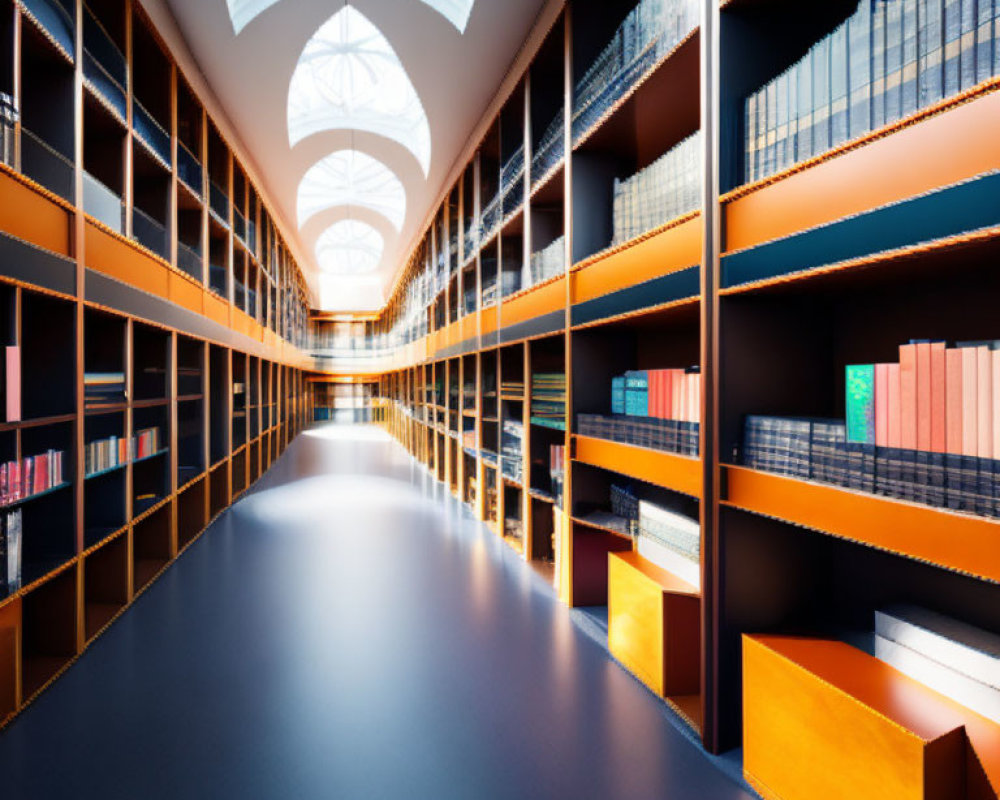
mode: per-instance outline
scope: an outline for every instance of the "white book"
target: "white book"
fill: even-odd
[[[655,565],[678,577],[696,588],[700,588],[700,581],[701,573],[700,564],[696,561],[689,559],[664,545],[657,540],[640,534],[637,543],[637,551],[641,556]]]

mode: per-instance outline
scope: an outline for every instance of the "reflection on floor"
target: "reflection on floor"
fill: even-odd
[[[570,612],[556,602],[550,584],[493,536],[397,445],[374,427],[325,427],[302,434],[246,498],[220,517],[193,547],[67,673],[0,736],[0,796],[17,798],[421,798],[647,798],[726,800],[751,796],[727,777],[668,720],[661,705],[573,623]]]

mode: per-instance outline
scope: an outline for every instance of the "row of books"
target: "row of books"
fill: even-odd
[[[609,416],[590,414],[578,414],[577,419],[577,433],[581,435],[689,456],[697,456],[699,452],[700,423],[647,417]]]
[[[641,0],[620,25],[611,40],[577,84],[574,91],[573,138],[574,143],[658,61],[675,47],[699,24],[699,6],[696,0]]]
[[[159,427],[140,429],[130,440],[123,437],[113,436],[87,443],[85,450],[85,471],[88,476],[92,474],[124,465],[133,460],[145,458],[160,452],[160,442]]]
[[[523,380],[509,379],[505,379],[501,381],[501,393],[505,396],[522,396],[524,392],[524,384]]]
[[[63,483],[63,451],[50,449],[44,453],[24,458],[20,461],[13,460],[0,465],[0,506],[6,506],[46,491]]]
[[[911,114],[1000,73],[1000,4],[992,0],[862,0],[853,16],[815,44],[804,57],[745,100],[746,149],[746,180],[756,181]]]
[[[611,410],[613,414],[637,417],[650,417],[694,423],[700,422],[701,375],[699,366],[693,366],[685,369],[674,368],[651,370],[633,370],[612,378]]]
[[[89,409],[100,409],[115,406],[124,402],[126,397],[125,384],[125,377],[123,372],[86,372],[84,376],[84,386],[85,406]]]
[[[532,254],[530,261],[530,274],[531,286],[548,280],[562,274],[565,270],[566,257],[565,250],[565,236],[560,236],[544,248]]]
[[[565,429],[566,399],[566,373],[540,372],[532,374],[531,391],[531,419],[532,423]]]
[[[504,475],[512,480],[519,483],[523,481],[523,451],[524,429],[523,424],[516,420],[505,419],[502,424],[501,435],[501,464]]]
[[[0,515],[0,597],[5,597],[19,590],[22,585],[22,514],[21,509],[14,509]]]
[[[646,500],[639,500],[638,535],[636,549],[645,559],[674,574],[696,587],[700,585],[700,552],[701,534],[699,521],[684,514],[666,509]]]
[[[565,116],[562,107],[562,100],[560,100],[560,107],[554,117],[544,131],[538,145],[532,156],[531,174],[530,178],[533,185],[547,175],[562,159],[565,153],[564,129],[565,123]]]
[[[701,136],[699,131],[682,141],[646,168],[626,180],[614,180],[612,209],[613,223],[613,245],[618,245],[699,208],[702,200]]]

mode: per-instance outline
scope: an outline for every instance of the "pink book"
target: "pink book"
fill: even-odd
[[[993,433],[992,418],[993,408],[992,389],[993,385],[992,372],[992,351],[987,347],[975,347],[977,366],[977,457],[989,459],[993,457]]]
[[[962,441],[962,455],[969,456],[977,456],[977,399],[978,395],[977,382],[977,356],[975,348],[969,347],[960,348],[962,356],[962,422],[963,426]]]
[[[917,400],[917,345],[902,345],[900,349],[900,398],[901,420],[901,447],[907,449],[916,449],[918,445]]]
[[[959,454],[963,453],[962,444],[962,391],[963,387],[962,366],[962,349],[947,349],[946,354],[946,452],[953,454]]]
[[[930,345],[930,448],[931,452],[942,453],[946,452],[946,377],[945,346],[944,342],[935,342]]]
[[[678,377],[677,400],[678,412],[677,419],[684,422],[687,418],[687,374],[681,373]]]
[[[889,364],[875,364],[875,444],[880,447],[888,447],[888,398]]]
[[[667,382],[667,371],[663,369],[655,370],[656,378],[656,394],[654,407],[651,411],[651,415],[661,419],[664,418],[665,394]]]
[[[21,421],[21,386],[20,363],[20,346],[6,346],[6,420],[10,422]]]
[[[671,369],[671,376],[670,418],[676,421],[681,421],[680,399],[683,377],[679,370]]]
[[[668,369],[661,370],[662,376],[662,393],[658,410],[658,416],[663,419],[670,419],[671,407],[672,385],[672,371]]]
[[[917,430],[917,449],[924,451],[931,451],[931,346],[929,342],[916,344],[916,408]]]
[[[700,374],[694,373],[689,375],[689,422],[699,422],[700,418]]]
[[[888,422],[887,426],[888,446],[894,448],[901,448],[901,409],[900,386],[900,364],[889,364],[887,382],[887,406]]]

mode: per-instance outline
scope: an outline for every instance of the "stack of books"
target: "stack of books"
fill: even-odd
[[[745,99],[746,179],[752,183],[898,120],[1000,74],[1000,4],[986,0],[864,0],[849,19],[819,41],[798,62]]]
[[[501,393],[504,397],[509,396],[521,397],[524,393],[524,382],[521,380],[507,378],[501,381]]]
[[[701,204],[701,137],[699,132],[682,141],[652,164],[626,180],[615,179],[613,193],[613,246],[619,245],[699,208]]]
[[[516,210],[524,200],[524,179],[525,159],[524,146],[522,145],[507,161],[502,168],[501,173],[502,213],[505,218]]]
[[[531,176],[532,185],[544,178],[562,159],[565,153],[564,138],[565,115],[561,107],[553,119],[545,129],[539,144],[532,157]]]
[[[577,143],[582,135],[652,67],[683,40],[698,25],[699,7],[696,0],[641,0],[621,24],[608,44],[575,87],[573,111],[573,142]]]
[[[5,597],[19,590],[22,584],[22,514],[20,508],[4,512],[0,519],[0,597]]]
[[[502,424],[501,439],[501,462],[503,475],[518,483],[523,482],[523,451],[524,429],[523,425],[520,421],[505,419]]]
[[[86,372],[84,378],[85,405],[88,410],[98,410],[112,407],[125,403],[125,377],[123,372]]]
[[[531,423],[559,430],[565,430],[566,398],[566,382],[565,373],[532,373],[531,400]]]
[[[637,551],[646,559],[697,587],[700,582],[700,521],[679,513],[667,510],[647,501],[639,501],[639,514]]]
[[[565,238],[560,236],[546,247],[531,255],[530,270],[532,285],[548,280],[564,273],[565,269]]]
[[[631,486],[619,486],[612,484],[610,488],[610,498],[612,513],[626,521],[629,534],[635,536],[639,533],[639,500]]]
[[[697,455],[699,450],[701,379],[699,366],[685,369],[667,369],[630,371],[612,379],[611,405],[612,415],[579,414],[577,420],[578,434],[686,455]]]
[[[49,450],[45,453],[25,458],[20,461],[10,461],[0,465],[0,506],[6,506],[46,491],[63,483],[63,450]]]
[[[915,340],[899,348],[899,362],[847,366],[845,374],[845,419],[823,419],[750,416],[745,420],[743,464],[753,468],[899,499],[989,516],[1000,516],[1000,342],[962,342],[951,348],[941,341]]]

